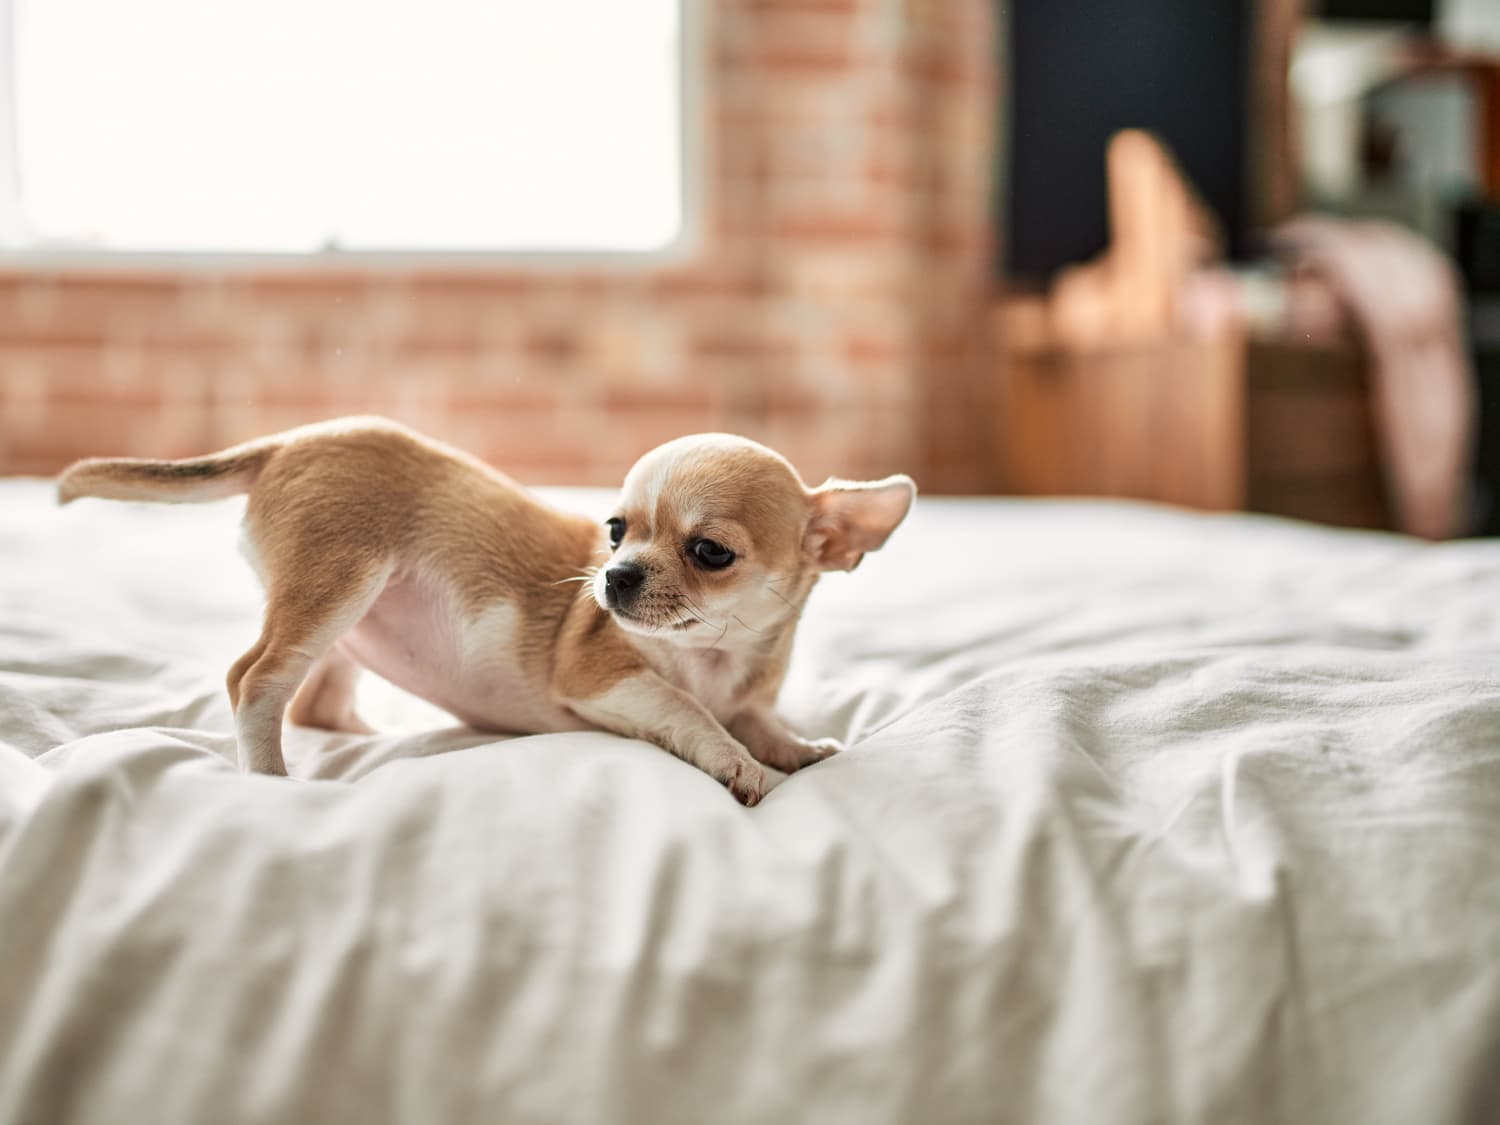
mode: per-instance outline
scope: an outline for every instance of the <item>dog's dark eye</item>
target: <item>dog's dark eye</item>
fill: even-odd
[[[624,519],[617,517],[605,521],[608,529],[611,548],[617,548],[623,540],[626,529],[626,523]]]
[[[733,551],[711,539],[701,538],[689,543],[689,550],[694,559],[701,565],[710,569],[721,569],[730,565],[736,557]]]

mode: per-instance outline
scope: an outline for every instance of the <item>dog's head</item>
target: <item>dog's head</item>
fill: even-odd
[[[592,582],[593,597],[628,631],[695,646],[712,646],[732,631],[769,635],[795,619],[819,572],[853,569],[865,553],[880,548],[908,512],[917,491],[909,477],[899,475],[872,482],[833,481],[809,490],[789,463],[774,451],[746,439],[721,433],[679,438],[646,454],[628,473],[617,510],[607,523],[612,555]]]

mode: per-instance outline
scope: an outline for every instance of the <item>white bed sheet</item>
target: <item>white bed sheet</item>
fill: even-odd
[[[887,1122],[1450,1122],[1500,1119],[1500,544],[1446,545],[1108,503],[922,501],[887,550],[815,592],[784,703],[810,734],[843,736],[851,748],[743,810],[712,780],[654,748],[600,733],[497,740],[471,733],[371,679],[364,707],[393,733],[368,738],[290,731],[291,782],[236,773],[222,675],[255,634],[260,594],[236,551],[238,504],[172,508],[86,502],[59,511],[42,482],[0,484],[0,1122]],[[603,513],[598,494],[560,493],[562,502]]]

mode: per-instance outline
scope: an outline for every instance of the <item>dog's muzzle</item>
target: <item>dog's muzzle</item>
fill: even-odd
[[[605,591],[606,601],[610,609],[628,609],[637,599],[644,584],[646,576],[644,569],[635,563],[622,563],[610,567],[605,573]]]

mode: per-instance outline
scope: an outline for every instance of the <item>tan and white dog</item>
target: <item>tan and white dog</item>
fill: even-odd
[[[768,784],[762,764],[790,773],[840,749],[835,741],[807,741],[784,727],[773,711],[803,606],[822,570],[852,570],[864,553],[879,548],[908,512],[916,487],[905,475],[864,483],[833,481],[810,491],[784,457],[752,441],[720,433],[681,438],[649,452],[628,473],[618,508],[605,527],[552,508],[482,462],[385,420],[361,418],[303,427],[201,457],[177,461],[98,459],[73,464],[58,480],[60,502],[86,497],[199,502],[247,492],[246,550],[268,593],[263,632],[227,675],[242,767],[282,775],[281,722],[367,733],[352,704],[361,665],[484,731],[527,733],[599,728],[651,741],[709,773],[748,806],[759,802]]]

